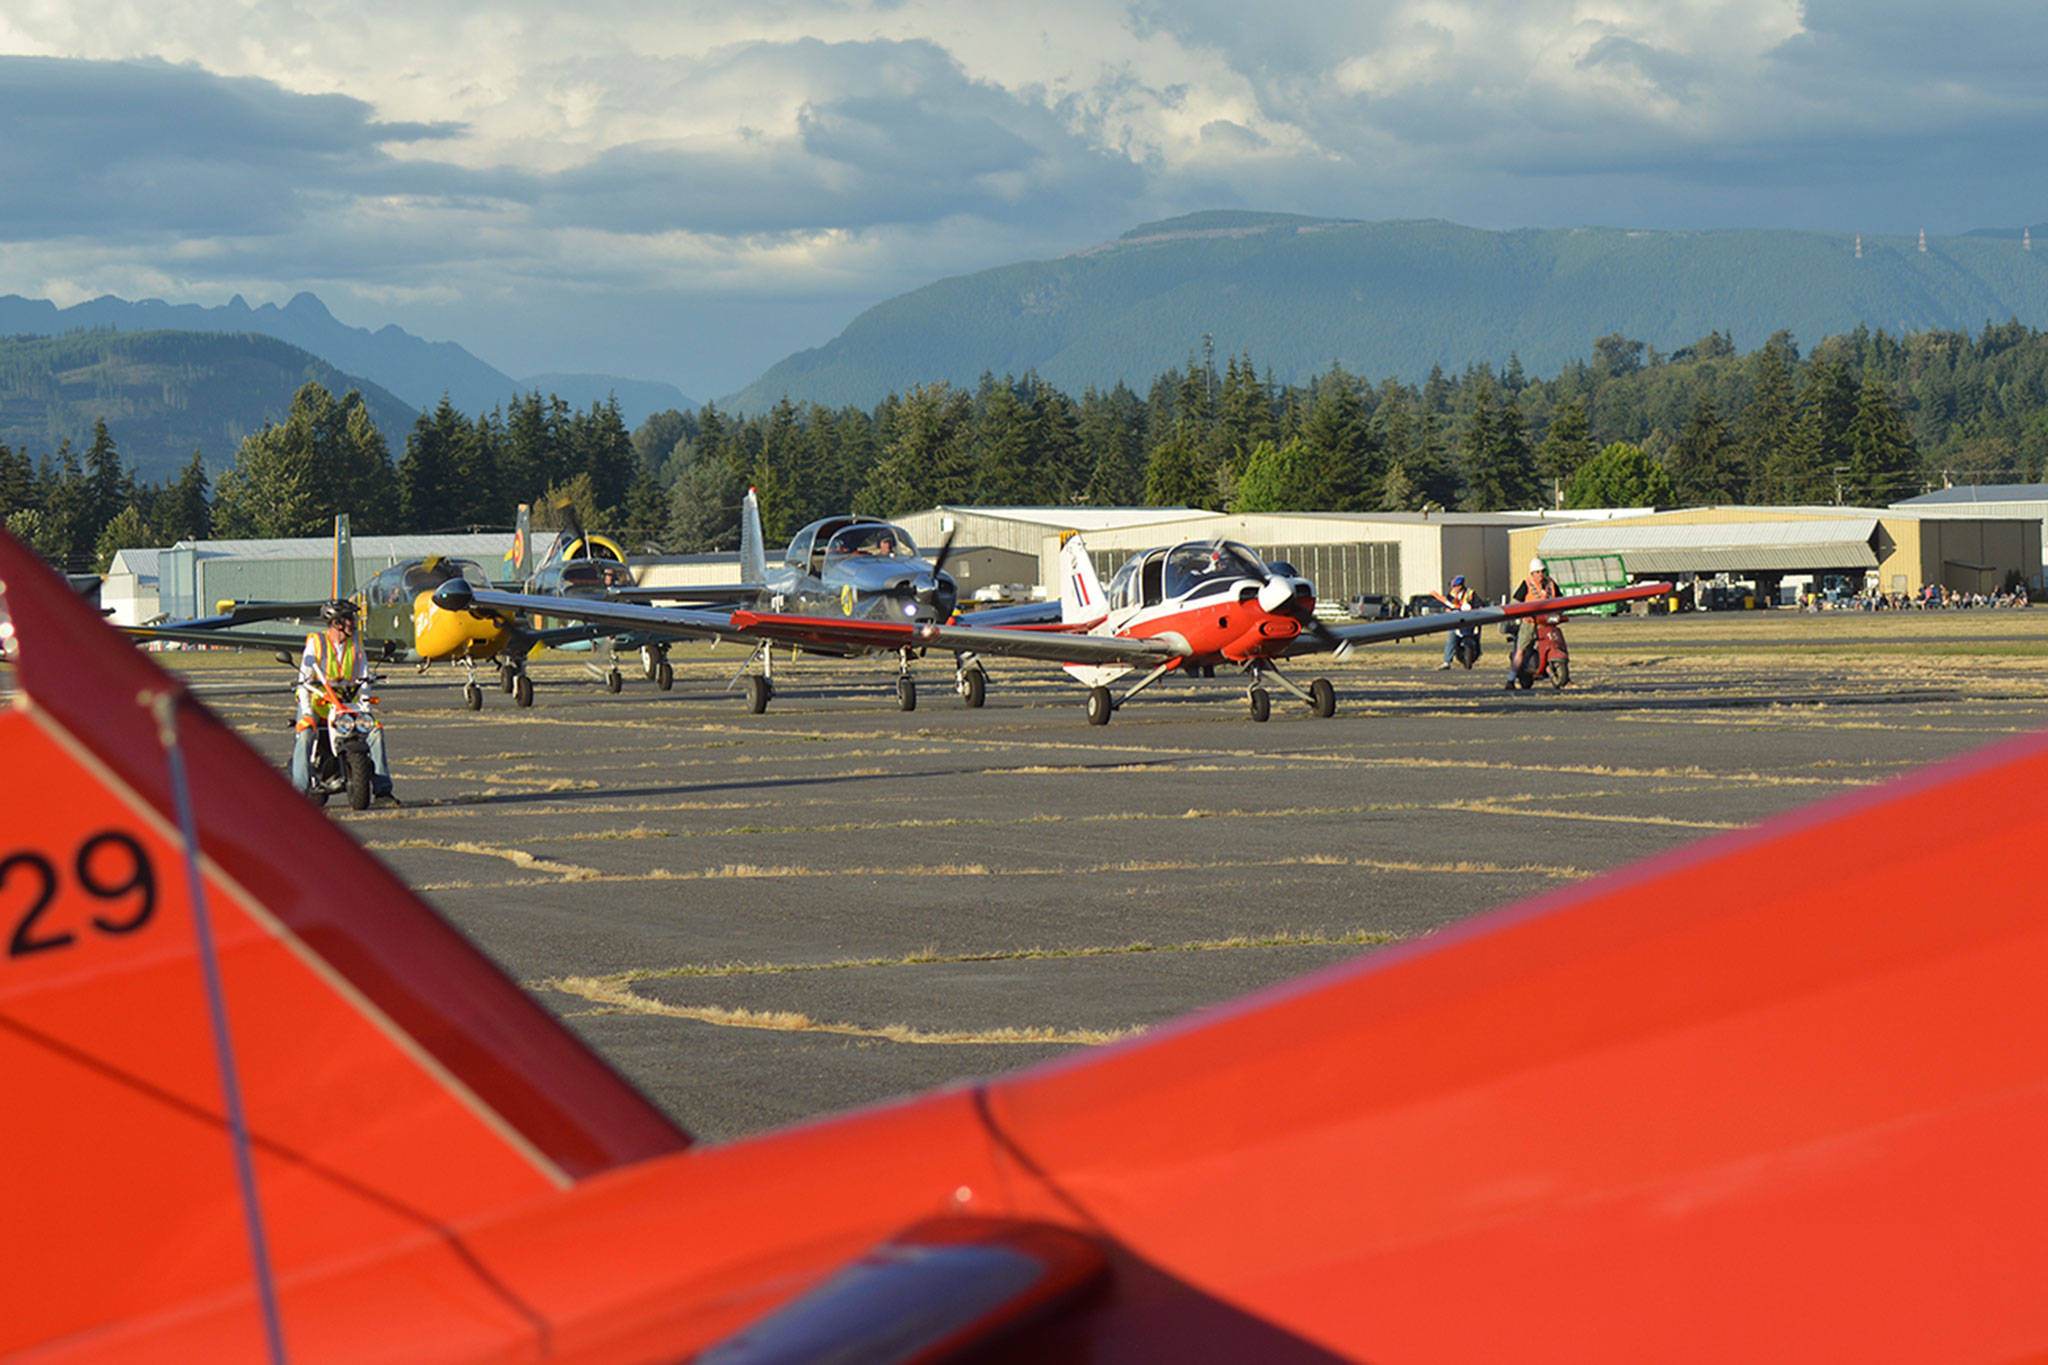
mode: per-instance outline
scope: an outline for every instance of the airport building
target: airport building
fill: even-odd
[[[1945,488],[1892,504],[1893,510],[1910,512],[1924,519],[2022,519],[2036,521],[2041,525],[2044,561],[2048,561],[2048,483],[2014,485],[1983,485]],[[2034,564],[2028,572],[2029,585],[2036,590],[2048,589],[2048,562]]]
[[[1564,525],[1525,526],[1511,533],[1511,550],[1518,565],[1539,556],[1559,567],[1561,583],[1581,582],[1577,566],[1597,563],[1603,581],[1619,576],[1628,580],[1670,579],[1705,604],[1707,592],[1751,606],[1790,601],[1803,591],[1915,595],[1931,585],[1966,592],[1996,593],[2016,578],[2036,583],[2041,572],[2043,523],[2039,518],[1931,515],[1903,506],[1886,509],[1839,507],[1704,507]]]

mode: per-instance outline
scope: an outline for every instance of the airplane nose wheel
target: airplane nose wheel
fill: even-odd
[[[915,681],[906,675],[898,679],[897,692],[900,710],[907,712],[915,711],[917,702],[917,691]]]
[[[607,691],[614,694],[619,693],[623,686],[623,676],[619,669],[613,667],[606,673],[604,681]]]
[[[773,694],[772,685],[768,679],[759,675],[748,675],[745,685],[749,709],[752,714],[764,713]]]
[[[1270,696],[1265,688],[1254,686],[1248,693],[1250,714],[1253,721],[1263,723],[1269,719],[1271,706]]]
[[[472,680],[465,684],[463,692],[465,705],[473,712],[481,709],[483,698],[482,689]]]

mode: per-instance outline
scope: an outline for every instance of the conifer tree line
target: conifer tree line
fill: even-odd
[[[83,458],[66,447],[37,461],[0,445],[0,517],[55,563],[101,568],[114,549],[207,535],[220,538],[323,535],[341,510],[360,534],[510,527],[517,503],[574,504],[585,525],[607,529],[634,550],[698,551],[733,547],[744,490],[756,488],[771,545],[811,518],[850,510],[892,516],[936,505],[1154,505],[1241,511],[1407,511],[1750,503],[1883,505],[1945,483],[2028,483],[2048,466],[2048,335],[2012,322],[1969,335],[1939,330],[1896,337],[1864,329],[1825,340],[1804,357],[1786,332],[1744,355],[1718,332],[1667,355],[1617,333],[1549,380],[1527,378],[1518,360],[1373,384],[1336,366],[1302,384],[1279,384],[1247,354],[1217,362],[1209,345],[1140,394],[1121,383],[1072,397],[1035,375],[984,377],[971,391],[938,381],[891,395],[871,410],[781,401],[763,415],[663,411],[629,433],[614,402],[579,411],[538,392],[472,419],[443,402],[417,418],[396,461],[354,392],[337,398],[315,383],[300,389],[285,420],[248,437],[211,492],[199,454],[171,484],[139,487],[124,471],[104,422]]]

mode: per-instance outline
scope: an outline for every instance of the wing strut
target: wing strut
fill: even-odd
[[[203,981],[248,1241],[262,1313],[269,1359],[276,1365],[286,1362],[281,1319],[254,1167],[226,1002],[199,862],[199,841],[182,752],[176,734],[177,692],[168,689],[142,691],[137,702],[154,712],[159,740],[166,751],[170,786],[183,846],[183,858]]]

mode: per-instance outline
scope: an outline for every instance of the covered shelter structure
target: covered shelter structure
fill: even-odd
[[[1938,519],[1949,520],[2024,519],[2040,523],[2044,561],[2048,561],[2048,483],[2026,484],[1972,485],[1943,488],[1892,504],[1892,510],[1910,513],[1925,520]],[[2037,591],[2048,589],[2048,562],[2036,561],[2026,572],[2028,586]]]
[[[1909,510],[1836,507],[1705,507],[1563,526],[1528,528],[1513,533],[1516,558],[1569,559],[1582,556],[1618,556],[1631,579],[1666,578],[1680,583],[1746,585],[1745,597],[1757,604],[1776,602],[1790,579],[1807,585],[1837,579],[1853,592],[1912,595],[1931,585],[1967,592],[1994,592],[2013,574],[2039,570],[2042,528],[2038,521],[1994,518],[1924,518]]]

